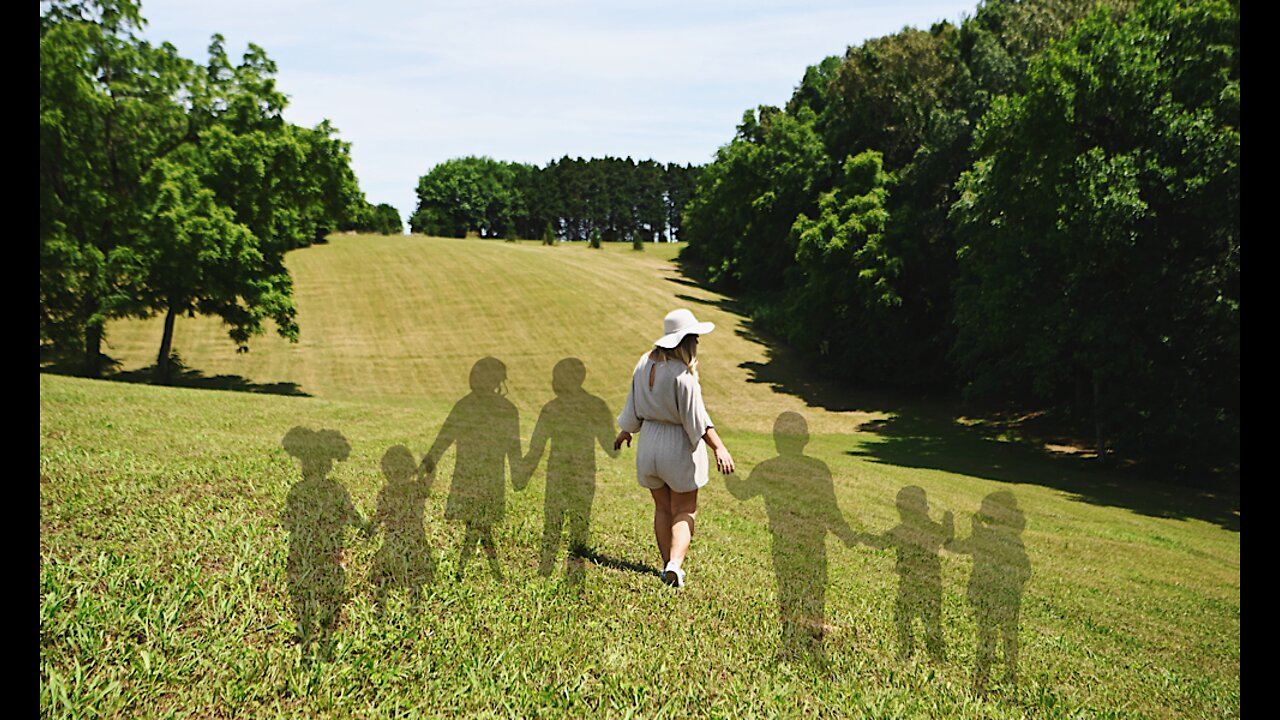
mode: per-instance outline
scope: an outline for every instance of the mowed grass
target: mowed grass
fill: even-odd
[[[644,252],[472,241],[356,236],[290,254],[304,339],[297,345],[261,338],[247,355],[236,355],[213,321],[181,319],[175,344],[188,366],[261,384],[294,383],[313,398],[169,388],[41,375],[41,711],[48,717],[200,716],[1019,717],[1237,717],[1239,713],[1239,532],[1188,512],[1152,513],[1146,496],[1170,491],[1134,481],[1105,496],[1065,490],[1111,480],[997,443],[978,445],[983,457],[899,461],[903,440],[859,430],[867,421],[900,419],[865,402],[848,411],[822,409],[752,378],[772,354],[720,297],[680,282],[667,247]],[[369,575],[379,544],[346,530],[346,601],[331,657],[308,662],[300,655],[288,586],[289,537],[281,521],[287,493],[301,478],[300,465],[280,444],[291,427],[334,428],[348,439],[352,453],[332,470],[364,517],[374,514],[384,451],[401,443],[420,458],[466,388],[470,366],[488,354],[504,360],[525,450],[539,410],[552,396],[551,369],[563,357],[579,357],[588,369],[585,388],[619,411],[632,365],[669,309],[683,305],[720,326],[700,347],[705,400],[745,479],[776,452],[770,429],[779,412],[799,411],[813,432],[805,453],[829,465],[838,511],[855,531],[884,532],[899,521],[894,498],[904,485],[924,488],[934,520],[952,510],[962,539],[984,496],[1010,490],[1027,520],[1022,536],[1032,573],[1021,598],[1019,680],[978,693],[972,685],[977,639],[966,590],[973,561],[942,551],[942,617],[949,658],[899,660],[894,620],[897,583],[894,552],[826,539],[825,668],[778,658],[780,628],[769,518],[760,498],[740,502],[717,476],[702,493],[687,588],[677,593],[640,568],[656,568],[649,498],[634,482],[634,447],[615,460],[598,450],[589,562],[581,585],[566,580],[563,546],[552,577],[538,576],[547,458],[522,493],[507,486],[507,518],[495,534],[507,579],[495,582],[479,555],[460,584],[452,581],[462,529],[443,517],[454,453],[447,452],[425,507],[425,528],[438,570],[417,615],[398,594],[377,618]],[[152,363],[159,325],[134,321],[110,326],[111,352],[129,370]]]

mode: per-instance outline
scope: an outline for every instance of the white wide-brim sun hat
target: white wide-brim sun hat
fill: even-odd
[[[686,309],[677,309],[667,314],[663,322],[664,335],[653,343],[657,346],[670,349],[677,346],[685,336],[690,334],[703,335],[711,332],[716,326],[710,322],[698,322],[690,310]]]

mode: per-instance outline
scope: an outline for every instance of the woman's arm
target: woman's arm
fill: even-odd
[[[725,445],[716,432],[715,427],[708,427],[703,436],[703,440],[712,448],[715,454],[718,470],[724,474],[730,474],[734,472],[734,464],[731,456]]]
[[[633,433],[641,431],[643,421],[638,415],[635,408],[634,391],[636,374],[644,363],[643,357],[634,370],[624,407],[617,419],[621,431],[617,436],[613,445],[615,452],[619,450],[624,442],[630,447]]]

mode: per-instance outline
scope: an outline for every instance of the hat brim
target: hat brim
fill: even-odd
[[[709,333],[714,330],[715,326],[713,322],[701,322],[682,329],[676,332],[665,335],[658,340],[654,342],[655,346],[668,349],[676,347],[686,335],[692,334],[699,335],[704,335]]]

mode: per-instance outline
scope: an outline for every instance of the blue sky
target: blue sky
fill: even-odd
[[[230,56],[237,59],[251,42],[261,46],[278,65],[278,87],[290,97],[285,119],[308,127],[328,118],[351,145],[352,165],[370,202],[394,204],[405,220],[416,206],[415,188],[419,177],[444,160],[473,154],[542,165],[555,158],[615,156],[681,163],[705,163],[731,137],[744,111],[762,104],[782,105],[787,100],[806,67],[870,38],[947,19],[956,22],[975,11],[978,0],[925,0],[767,3],[750,0],[670,1],[497,0],[407,2],[312,0],[143,0],[142,12],[148,23],[144,38],[173,43],[184,56],[203,63],[211,34],[222,33]]]

